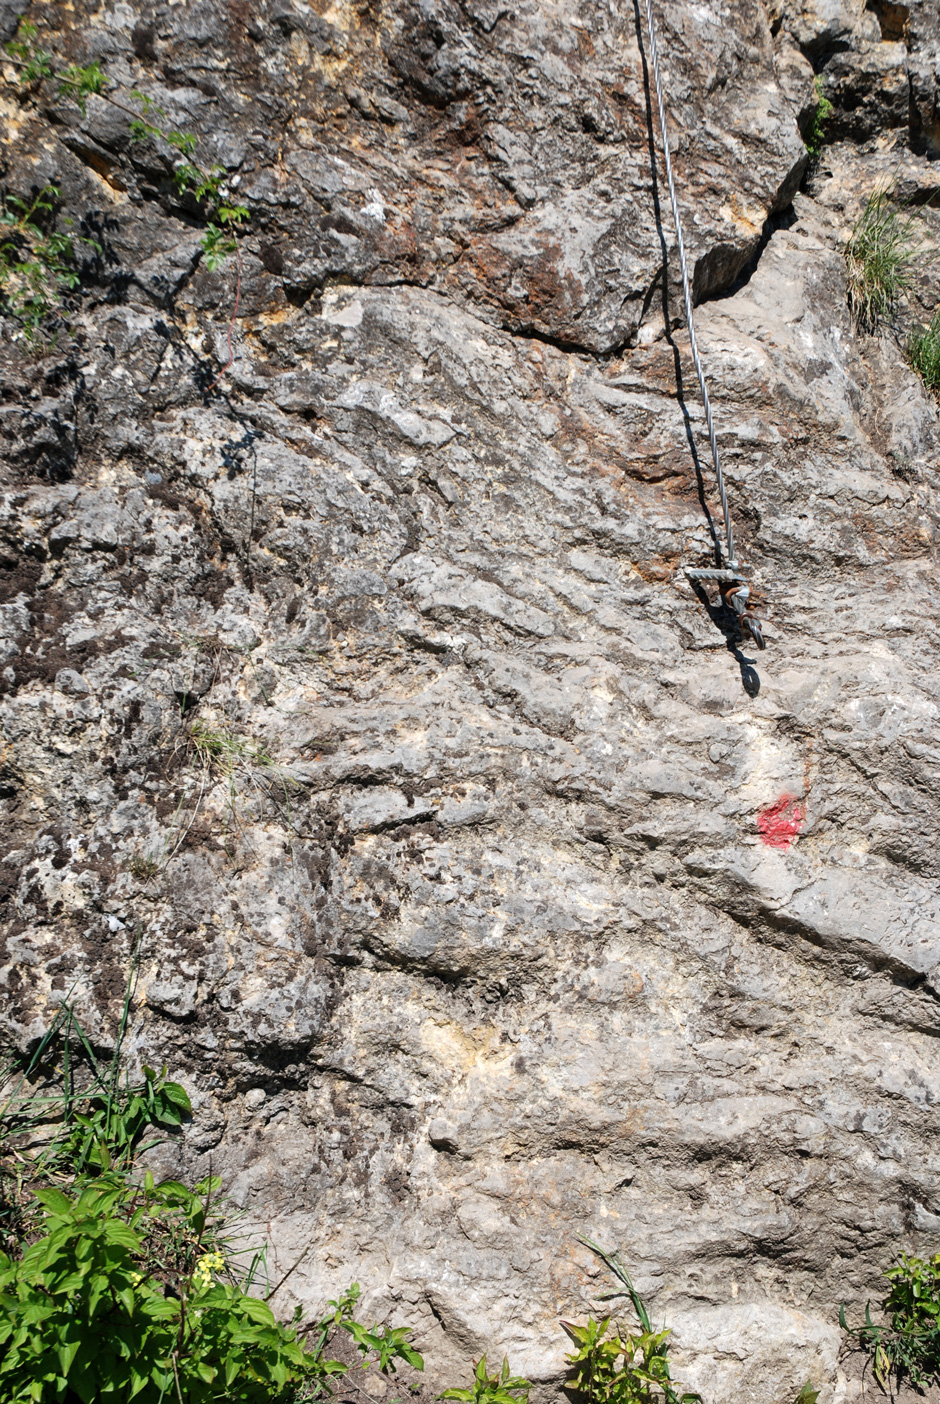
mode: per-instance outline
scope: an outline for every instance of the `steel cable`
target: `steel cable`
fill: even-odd
[[[736,566],[732,525],[713,421],[706,379],[699,355],[694,327],[692,299],[679,211],[674,182],[666,122],[658,53],[651,0],[645,0],[645,6],[665,169],[677,241],[690,346],[703,401],[715,474],[721,501],[727,547],[727,565],[734,570]]]

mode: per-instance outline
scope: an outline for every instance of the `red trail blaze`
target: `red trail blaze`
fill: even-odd
[[[785,794],[773,804],[760,811],[757,818],[757,825],[764,844],[773,848],[784,850],[788,849],[803,827],[805,816],[804,806],[799,800]]]

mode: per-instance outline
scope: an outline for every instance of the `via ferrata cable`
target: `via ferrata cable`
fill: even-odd
[[[692,298],[679,210],[675,188],[666,122],[658,52],[651,0],[645,0],[645,7],[652,65],[656,94],[664,163],[676,235],[691,352],[699,382],[705,413],[715,474],[721,501],[727,549],[727,571],[715,572],[695,572],[713,578],[737,571],[731,518],[719,455],[706,379],[699,355],[694,327]]]

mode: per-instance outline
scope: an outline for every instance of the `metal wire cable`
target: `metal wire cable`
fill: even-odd
[[[732,525],[713,421],[706,379],[699,355],[694,328],[692,299],[679,211],[675,189],[666,123],[658,53],[651,0],[645,0],[645,7],[665,169],[678,247],[686,315],[691,351],[697,374],[703,401],[715,473],[721,501],[727,547],[727,565],[736,568]]]

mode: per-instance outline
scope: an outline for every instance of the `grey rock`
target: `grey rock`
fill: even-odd
[[[91,690],[83,677],[73,669],[66,668],[61,670],[56,674],[55,681],[56,690],[77,697],[87,696]]]
[[[127,1056],[182,1071],[196,1114],[180,1144],[150,1159],[173,1175],[216,1173],[271,1238],[275,1275],[314,1244],[275,1302],[312,1313],[354,1279],[366,1287],[366,1314],[412,1327],[428,1361],[428,1399],[486,1351],[536,1380],[539,1399],[560,1398],[566,1345],[557,1317],[584,1318],[609,1285],[577,1235],[619,1246],[655,1316],[674,1326],[676,1375],[707,1398],[789,1404],[809,1377],[837,1404],[861,1399],[863,1385],[840,1355],[839,1302],[857,1317],[899,1249],[933,1252],[940,1193],[934,1130],[940,1009],[938,897],[937,406],[904,360],[907,331],[934,313],[937,23],[932,10],[850,4],[657,6],[677,179],[697,302],[697,326],[741,553],[769,603],[766,653],[741,648],[713,595],[693,591],[682,566],[709,564],[718,509],[659,176],[650,171],[646,41],[630,10],[424,1],[358,17],[297,4],[261,9],[243,29],[214,4],[66,15],[51,41],[150,92],[225,165],[251,210],[228,371],[234,269],[206,270],[194,211],[179,206],[167,160],[95,105],[28,127],[9,154],[9,188],[56,177],[70,209],[106,229],[106,255],[85,276],[61,344],[27,356],[10,318],[0,328],[3,457],[0,538],[2,1026],[11,1042],[31,1046],[70,987],[94,1039],[113,1039],[135,931],[146,930]],[[921,215],[925,251],[890,335],[859,335],[847,309],[843,244],[869,192],[888,182]],[[812,170],[800,139],[815,111],[814,67],[836,109]]]

